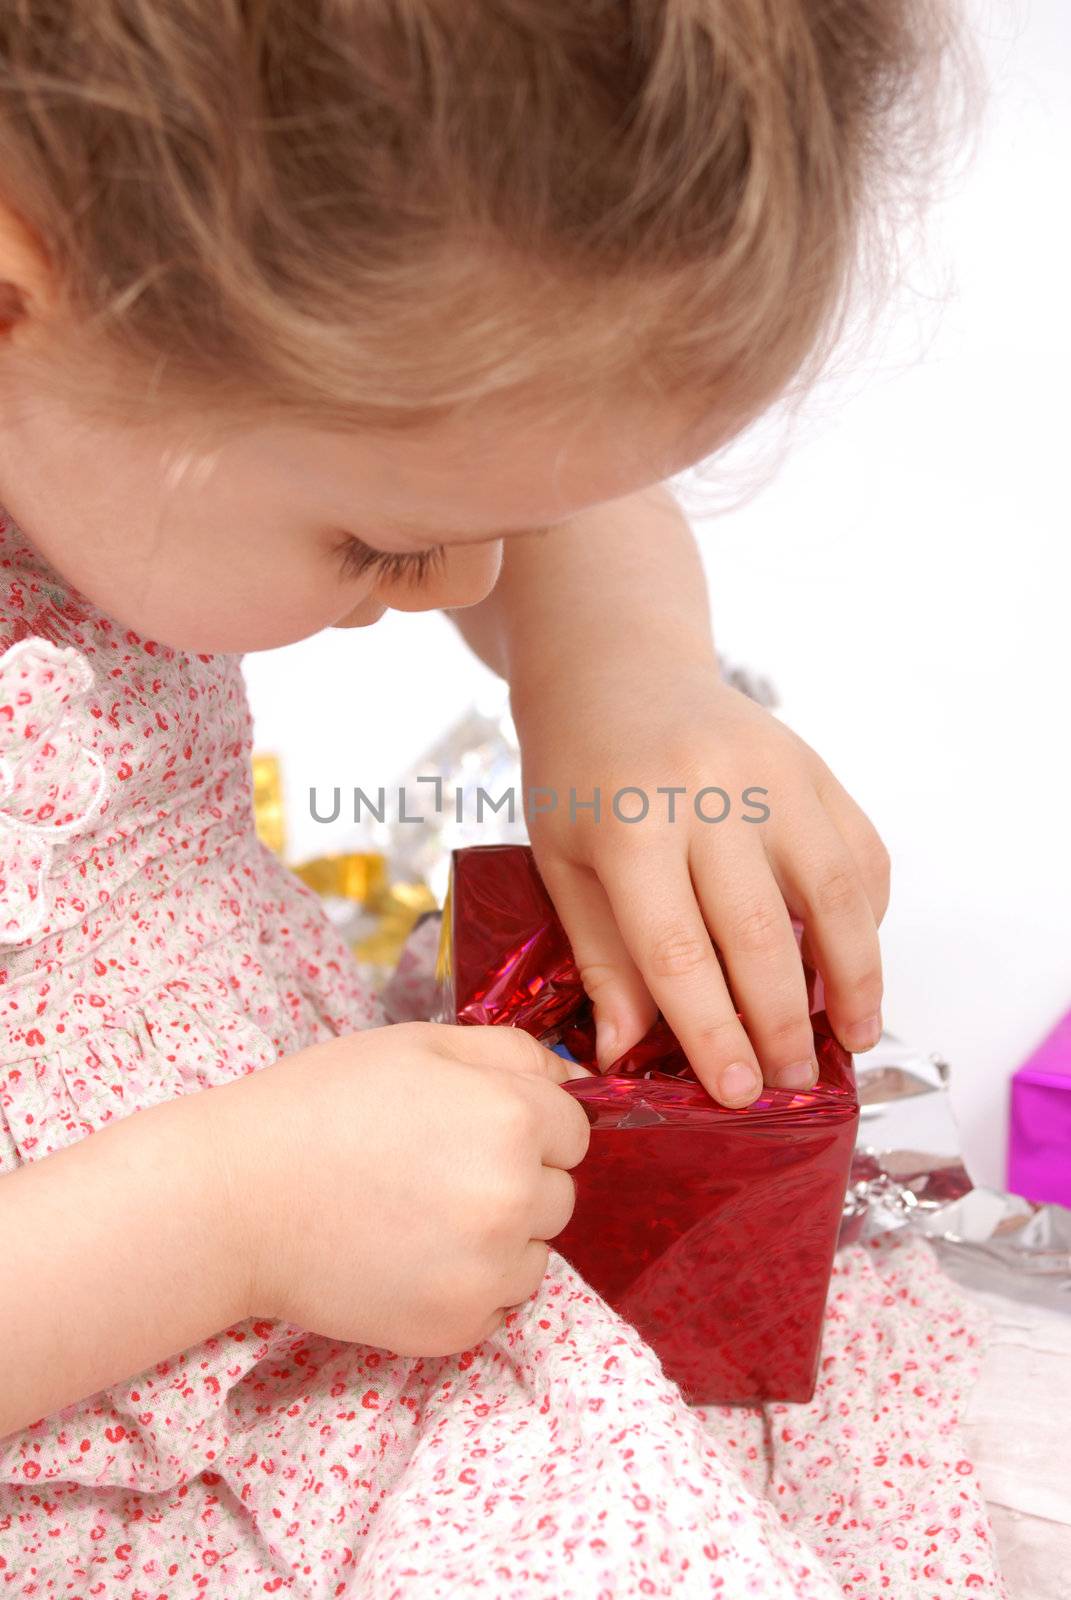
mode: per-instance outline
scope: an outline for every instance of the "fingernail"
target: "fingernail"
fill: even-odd
[[[882,1030],[882,1022],[880,1014],[876,1013],[860,1022],[844,1028],[844,1042],[852,1052],[861,1052],[873,1048],[879,1041]]]
[[[755,1069],[747,1063],[733,1063],[722,1072],[718,1080],[718,1098],[724,1103],[749,1102],[761,1087],[761,1080]]]
[[[767,1074],[767,1081],[772,1086],[788,1090],[804,1090],[810,1088],[816,1080],[818,1068],[816,1062],[811,1059],[780,1068]]]

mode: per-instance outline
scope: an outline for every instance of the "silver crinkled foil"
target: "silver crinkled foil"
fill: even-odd
[[[372,842],[389,858],[392,879],[426,883],[441,905],[446,892],[452,850],[470,845],[523,842],[526,838],[519,750],[503,684],[500,695],[491,694],[485,702],[471,708],[401,776],[397,790],[405,802],[386,823],[373,827]]]
[[[963,1161],[948,1088],[949,1067],[940,1057],[924,1055],[885,1035],[873,1052],[855,1062],[860,1104],[860,1125],[845,1204],[840,1243],[845,1244],[905,1227],[927,1238],[951,1278],[971,1289],[1044,1304],[1071,1314],[1071,1211],[1056,1205],[1035,1205],[1017,1196],[974,1186]]]
[[[949,1068],[940,1058],[925,1056],[885,1034],[874,1051],[855,1061],[860,1111],[859,1131],[846,1199],[842,1243],[909,1225],[961,1198],[973,1187],[960,1153],[960,1141],[948,1090]]]

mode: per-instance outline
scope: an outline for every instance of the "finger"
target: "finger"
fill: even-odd
[[[644,1035],[655,1019],[657,1007],[619,930],[605,892],[594,870],[556,861],[541,867],[542,876],[567,934],[585,990],[594,1007],[598,1065],[605,1069]]]
[[[626,870],[608,868],[603,880],[617,923],[653,997],[678,1038],[696,1074],[714,1098],[726,1106],[739,1107],[751,1102],[761,1091],[762,1079],[755,1053],[732,1002],[683,857],[647,852],[632,859]]]
[[[819,808],[795,834],[808,839],[807,854],[770,857],[789,907],[805,924],[808,945],[823,980],[827,1011],[833,1031],[849,1051],[864,1051],[876,1045],[881,1033],[882,974],[876,919],[855,860],[824,811]]]
[[[538,1139],[540,1158],[544,1168],[572,1169],[584,1159],[590,1144],[591,1125],[585,1112],[577,1100],[557,1086],[530,1076],[519,1075],[516,1081],[517,1086],[530,1103],[533,1127]]]
[[[762,849],[731,861],[708,850],[694,860],[693,876],[707,926],[715,939],[729,973],[731,988],[767,1084],[799,1091],[811,1087],[818,1076],[805,976],[788,909]]]
[[[550,1254],[548,1245],[543,1241],[533,1239],[525,1246],[520,1260],[503,1284],[501,1295],[500,1310],[504,1312],[516,1309],[530,1299],[539,1289],[545,1276]]]
[[[817,784],[817,791],[833,823],[856,863],[876,924],[880,925],[888,908],[890,893],[891,865],[889,853],[875,826],[833,774],[827,771],[823,773]]]
[[[533,1076],[558,1084],[587,1073],[583,1069],[549,1050],[523,1029],[508,1026],[437,1024],[405,1024],[434,1030],[433,1046],[452,1059],[478,1065],[492,1066],[511,1072]]]
[[[576,1200],[576,1183],[568,1172],[556,1168],[544,1167],[539,1179],[537,1194],[531,1220],[531,1237],[535,1240],[548,1241],[553,1239],[564,1230],[572,1216]]]

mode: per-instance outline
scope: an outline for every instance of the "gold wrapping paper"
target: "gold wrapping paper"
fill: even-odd
[[[254,820],[258,836],[269,849],[282,858],[285,853],[286,840],[280,759],[272,754],[254,753],[252,760]]]
[[[377,918],[375,926],[351,944],[356,959],[385,970],[392,969],[411,930],[422,915],[439,909],[433,892],[421,882],[390,883],[386,858],[376,851],[356,851],[326,855],[290,865],[290,870],[321,898],[347,900]],[[275,754],[255,753],[253,757],[253,806],[257,834],[269,849],[285,860],[286,844],[285,810],[280,760]]]
[[[321,897],[334,897],[353,901],[369,909],[376,909],[387,890],[387,870],[385,858],[377,852],[351,852],[315,858],[292,867],[295,874]]]
[[[376,909],[379,915],[379,925],[368,935],[356,942],[353,948],[358,959],[382,967],[394,967],[408,936],[421,916],[438,909],[435,897],[427,886],[419,883],[400,883],[391,886]]]
[[[434,972],[435,983],[440,986],[447,982],[452,972],[452,918],[451,909],[452,905],[451,888],[448,884],[443,906],[443,911]]]

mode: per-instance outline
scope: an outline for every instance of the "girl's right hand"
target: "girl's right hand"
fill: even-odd
[[[416,1023],[367,1030],[306,1049],[213,1092],[217,1146],[234,1222],[250,1315],[274,1316],[318,1333],[413,1355],[453,1354],[483,1340],[500,1322],[505,1310],[526,1300],[543,1280],[550,1240],[564,1228],[573,1210],[576,1189],[569,1172],[586,1153],[590,1129],[582,1108],[558,1086],[565,1078],[582,1074],[518,1029]]]

